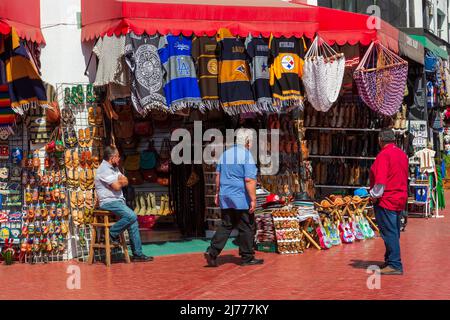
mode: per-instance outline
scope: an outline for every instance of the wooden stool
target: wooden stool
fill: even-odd
[[[103,210],[93,210],[93,221],[91,224],[91,240],[88,261],[89,264],[92,264],[94,260],[95,249],[105,249],[106,255],[106,265],[109,267],[111,264],[111,248],[118,247],[122,247],[125,258],[125,263],[130,263],[130,259],[127,246],[123,232],[120,236],[120,245],[111,245],[110,240],[109,230],[114,224],[115,216],[112,212]],[[97,228],[103,228],[104,234],[104,242],[101,241],[97,242]]]

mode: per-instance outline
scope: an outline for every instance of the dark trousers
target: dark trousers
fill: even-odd
[[[395,269],[403,271],[400,252],[400,240],[401,218],[401,211],[398,212],[385,209],[379,206],[375,206],[375,215],[380,231],[381,236],[385,243],[386,250],[385,257],[385,262],[391,267]]]
[[[211,244],[207,251],[214,257],[217,257],[221,252],[225,246],[228,239],[233,229],[237,226],[239,233],[238,237],[239,249],[239,254],[243,262],[248,262],[254,258],[254,251],[253,247],[255,230],[255,224],[254,215],[249,214],[248,210],[222,209],[222,223],[211,240]]]

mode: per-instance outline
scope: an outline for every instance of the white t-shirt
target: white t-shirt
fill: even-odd
[[[434,172],[435,164],[435,162],[434,157],[436,152],[434,150],[428,149],[423,149],[417,152],[416,151],[415,157],[419,158],[421,172]]]
[[[125,60],[124,56],[125,52],[125,43],[126,37],[124,36],[117,37],[114,35],[110,37],[105,35],[104,37],[99,39],[93,50],[93,51],[97,56],[99,60],[96,77],[94,85],[97,86],[101,86],[113,83],[124,86],[129,86],[129,71],[125,64]]]

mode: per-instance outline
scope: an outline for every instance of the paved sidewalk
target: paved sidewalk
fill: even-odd
[[[75,262],[40,265],[29,265],[15,264],[11,266],[0,265],[1,299],[209,299],[417,299],[450,299],[450,210],[445,210],[445,219],[432,219],[410,218],[406,232],[402,234],[401,245],[405,274],[401,276],[384,276],[381,280],[381,290],[369,290],[366,285],[368,277],[366,266],[383,260],[384,246],[381,238],[333,248],[327,251],[318,251],[311,248],[301,255],[257,254],[267,261],[263,266],[240,267],[236,250],[225,251],[219,261],[220,268],[204,268],[203,254],[193,254],[159,257],[152,263],[128,264],[118,263],[107,269],[103,264],[89,265]],[[69,265],[78,265],[81,271],[81,290],[68,290],[66,284],[68,276],[67,269]]]

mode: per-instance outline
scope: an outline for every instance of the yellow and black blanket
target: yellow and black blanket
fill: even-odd
[[[228,29],[221,28],[218,32],[217,36],[218,44],[219,76],[218,74],[219,92],[220,100],[224,110],[227,114],[234,115],[242,113],[254,112],[258,112],[258,108],[254,99],[250,79],[250,74],[244,42],[234,37]]]
[[[0,38],[0,59],[3,61],[5,68],[6,81],[8,86],[11,108],[17,113],[22,115],[31,107],[35,107],[39,105],[44,106],[48,105],[45,88],[37,70],[33,62],[31,61],[25,46],[21,41],[13,27],[9,35]]]

